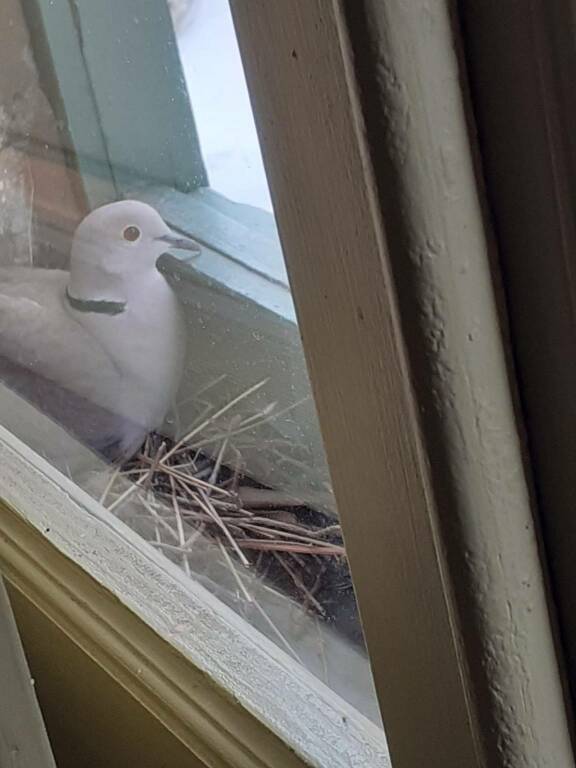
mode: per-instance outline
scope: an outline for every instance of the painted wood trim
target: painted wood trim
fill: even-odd
[[[22,6],[28,27],[37,69],[42,87],[50,102],[53,112],[61,122],[63,128],[61,132],[65,151],[74,155],[72,162],[79,171],[81,184],[76,189],[84,194],[89,209],[108,202],[118,194],[107,154],[105,140],[93,96],[87,71],[83,65],[81,47],[70,5],[66,0],[61,0],[52,4],[43,0],[31,0]]]
[[[185,195],[169,187],[157,187],[140,184],[128,190],[126,197],[143,201],[153,206],[174,230],[194,238],[202,247],[201,255],[188,262],[173,261],[173,272],[182,274],[183,279],[198,271],[214,284],[220,284],[222,291],[236,296],[262,309],[262,328],[276,324],[284,329],[290,329],[294,338],[298,339],[295,314],[283,257],[273,215],[253,207],[235,203],[209,188],[201,188]]]
[[[576,575],[575,571],[576,523],[573,504],[576,497],[576,397],[576,205],[576,140],[574,133],[576,46],[573,34],[576,17],[574,3],[535,1],[523,8],[512,0],[503,0],[497,7],[463,0],[458,9],[465,39],[473,109],[481,144],[483,171],[494,219],[518,379],[521,404],[538,495],[539,513],[570,680],[572,700],[576,703]]]
[[[124,687],[211,768],[301,768],[308,765],[318,768],[390,768],[383,732],[310,675],[305,670],[162,556],[4,428],[0,428],[0,499],[0,567],[6,578]]]
[[[35,56],[55,113],[61,122],[71,163],[78,167],[90,208],[123,197],[125,189],[137,179],[172,186],[185,192],[208,182],[167,4],[153,0],[102,0],[96,4],[88,0],[32,0],[25,8]]]
[[[0,764],[4,768],[56,768],[50,745],[36,698],[30,674],[6,590],[0,576],[0,679],[1,683],[0,698]]]
[[[529,481],[524,468],[490,266],[492,254],[479,195],[455,47],[459,45],[446,2],[389,0],[276,2],[233,0],[232,4],[296,304],[392,758],[399,768],[483,766],[575,765],[532,514]]]

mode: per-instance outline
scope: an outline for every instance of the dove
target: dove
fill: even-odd
[[[136,453],[149,431],[160,428],[175,398],[183,368],[186,338],[182,309],[169,284],[157,268],[157,259],[171,247],[199,253],[200,245],[173,232],[154,208],[138,201],[128,200],[105,205],[90,212],[77,227],[72,240],[69,270],[16,267],[0,268],[0,381],[18,393],[104,457],[115,462]]]

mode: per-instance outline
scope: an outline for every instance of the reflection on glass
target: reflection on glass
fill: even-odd
[[[371,679],[285,271],[227,0],[151,0],[114,6],[114,35],[101,5],[77,0],[74,15],[68,2],[48,0],[24,6],[12,0],[0,12],[1,29],[11,29],[11,47],[3,48],[3,64],[11,76],[0,80],[0,176],[2,267],[0,274],[0,365],[2,422],[98,498],[105,507],[369,717],[378,721]],[[40,410],[31,422],[26,402]],[[46,418],[58,425],[57,431],[46,429]]]

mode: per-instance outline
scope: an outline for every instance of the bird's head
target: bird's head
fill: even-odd
[[[85,217],[76,230],[73,239],[71,257],[71,271],[85,266],[99,269],[108,274],[132,278],[139,273],[156,268],[156,262],[161,255],[171,248],[181,249],[197,254],[201,251],[199,245],[192,240],[181,236],[171,230],[156,210],[149,205],[138,201],[126,200],[105,205],[94,210]]]

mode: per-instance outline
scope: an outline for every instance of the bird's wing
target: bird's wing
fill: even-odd
[[[0,269],[0,382],[17,392],[47,415],[60,423],[79,439],[107,458],[113,460],[130,455],[138,448],[144,438],[146,429],[122,415],[117,409],[126,393],[126,385],[119,370],[98,341],[92,336],[66,311],[63,301],[68,274],[62,271],[20,268]]]
[[[66,311],[63,300],[68,277],[66,272],[55,270],[9,268],[0,270],[0,357],[70,390],[83,397],[104,407],[112,407],[122,387],[122,375],[96,338],[92,336]]]

